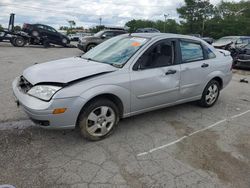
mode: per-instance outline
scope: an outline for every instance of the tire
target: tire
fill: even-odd
[[[50,44],[48,40],[44,40],[43,44],[44,48],[46,48],[50,47]]]
[[[12,37],[10,40],[10,43],[14,46],[16,47],[15,41],[16,37]]]
[[[217,101],[220,94],[220,88],[221,90],[219,82],[215,80],[211,80],[207,85],[204,90],[202,96],[202,97],[199,102],[199,105],[203,107],[212,107],[216,102]]]
[[[61,42],[63,47],[66,47],[69,42],[66,38],[63,38]]]
[[[22,37],[18,37],[14,39],[15,46],[18,47],[22,47],[26,44],[26,40]]]
[[[86,50],[88,51],[95,47],[97,45],[93,44],[90,44],[88,45]]]
[[[95,100],[88,104],[81,112],[79,116],[78,123],[81,133],[83,137],[89,140],[94,141],[100,140],[110,135],[113,131],[119,121],[119,111],[117,107],[113,102],[109,100],[104,98],[100,98],[100,99]]]

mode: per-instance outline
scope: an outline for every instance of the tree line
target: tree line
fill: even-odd
[[[203,36],[207,36],[215,38],[219,38],[223,36],[236,35],[250,35],[250,1],[231,2],[227,2],[221,1],[218,5],[214,6],[209,0],[185,0],[185,5],[176,9],[180,19],[179,23],[173,19],[167,19],[166,22],[162,20],[153,21],[151,20],[135,20],[135,19],[128,21],[125,25],[130,28],[129,31],[134,32],[138,28],[152,27],[157,29],[163,32],[173,33],[190,34],[199,34]]]

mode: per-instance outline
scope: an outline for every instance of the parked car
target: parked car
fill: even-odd
[[[243,46],[239,47],[239,46],[235,48],[235,50],[231,53],[233,53],[234,65],[234,67],[245,67],[250,68],[250,41],[249,43]]]
[[[139,28],[134,32],[137,33],[160,33],[160,31],[154,28]]]
[[[91,36],[91,33],[77,33],[73,34],[69,34],[68,37],[70,40],[71,41],[79,41],[80,38],[87,36]]]
[[[88,36],[80,38],[80,39],[77,46],[79,49],[85,52],[86,52],[93,48],[99,44],[105,41],[106,40],[119,35],[127,33],[127,31],[121,30],[104,30],[97,33],[92,36]]]
[[[202,39],[208,43],[208,44],[212,44],[214,41],[214,39],[210,37],[204,37],[200,38]]]
[[[219,39],[212,44],[215,48],[218,48],[223,49],[230,50],[230,48],[235,48],[236,46],[240,46],[246,44],[248,44],[250,40],[250,36],[225,36],[227,37],[223,37]]]
[[[200,39],[194,37],[174,34],[152,33],[140,33],[136,34],[127,34],[118,36],[106,41],[79,57],[68,58],[34,65],[24,70],[21,76],[16,78],[13,82],[12,87],[17,101],[22,105],[24,110],[34,122],[45,128],[55,129],[72,128],[79,127],[83,136],[88,139],[93,140],[98,140],[104,138],[110,134],[116,126],[120,119],[161,108],[191,101],[199,101],[200,106],[209,107],[213,106],[216,102],[222,89],[227,86],[232,77],[232,59],[229,52],[224,50],[217,50]]]
[[[208,44],[212,44],[214,41],[214,39],[210,37],[203,37],[199,34],[188,34],[191,36],[197,37],[202,39],[208,43]]]
[[[32,36],[36,38],[43,39],[41,40],[44,46],[49,46],[49,44],[54,44],[58,45],[67,46],[70,42],[69,38],[67,36],[60,33],[56,31],[53,27],[41,24],[29,24],[25,23],[23,26],[22,31],[27,33]]]

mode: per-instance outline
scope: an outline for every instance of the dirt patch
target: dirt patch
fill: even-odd
[[[212,131],[208,131],[201,134],[194,135],[186,139],[182,142],[177,144],[176,158],[184,162],[189,164],[193,167],[197,169],[201,169],[205,171],[209,171],[217,174],[217,177],[224,182],[230,183],[233,187],[248,188],[250,187],[250,166],[249,164],[238,159],[234,157],[228,152],[221,151],[217,144],[217,140],[219,139],[219,135]],[[244,154],[248,157],[250,151],[249,148],[250,146],[249,143],[241,150],[248,149],[247,153]],[[245,150],[241,152],[246,152]]]
[[[180,121],[170,121],[169,123],[176,131],[176,135],[179,137],[185,136],[193,132],[194,131],[193,128],[189,127],[184,123]]]

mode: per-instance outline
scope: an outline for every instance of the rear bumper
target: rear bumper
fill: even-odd
[[[48,102],[46,102],[28,95],[20,91],[18,87],[18,78],[16,78],[13,82],[12,84],[13,92],[17,102],[18,102],[23,109],[30,118],[32,120],[41,127],[49,129],[74,129],[77,122],[77,119],[82,107],[85,103],[84,99],[80,97],[76,97],[59,99],[52,99]],[[67,109],[64,113],[60,114],[53,114],[53,110],[57,108],[67,108]]]

